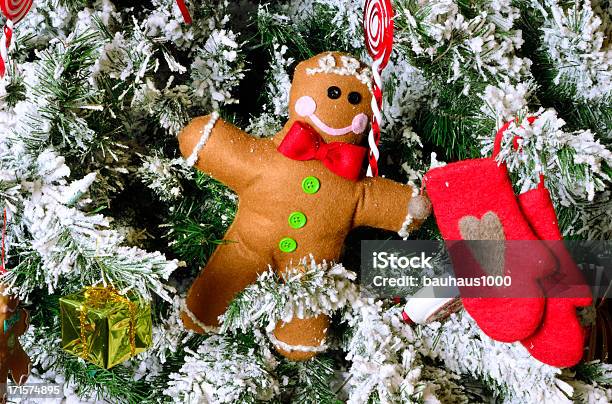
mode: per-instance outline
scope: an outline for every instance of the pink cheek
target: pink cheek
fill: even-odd
[[[316,104],[313,98],[309,96],[302,96],[296,101],[295,106],[295,110],[298,115],[305,117],[312,115],[316,110]]]
[[[352,125],[352,131],[356,134],[360,134],[364,132],[366,128],[368,123],[368,118],[366,114],[360,113],[353,118]]]

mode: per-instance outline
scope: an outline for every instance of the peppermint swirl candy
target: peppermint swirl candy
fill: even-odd
[[[394,26],[393,19],[394,14],[391,0],[367,0],[364,9],[364,18],[363,22],[364,28],[366,47],[371,57],[376,61],[378,61],[377,66],[380,71],[385,67],[390,57],[392,51]]]
[[[2,10],[2,12],[6,18],[14,23],[19,22],[29,11],[33,3],[33,0],[0,0],[0,7]]]

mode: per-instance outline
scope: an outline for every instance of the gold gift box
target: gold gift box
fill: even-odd
[[[88,287],[80,292],[60,298],[60,310],[62,333],[62,348],[67,351],[105,369],[109,369],[148,349],[152,343],[152,323],[150,306],[132,296],[127,297],[120,294],[112,288]]]

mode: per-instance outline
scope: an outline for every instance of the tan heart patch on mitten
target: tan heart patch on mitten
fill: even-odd
[[[483,215],[481,219],[471,216],[464,216],[459,221],[459,228],[461,236],[465,240],[505,240],[503,226],[498,216],[493,212],[489,211]],[[477,260],[488,274],[492,276],[503,276],[504,272],[504,266],[505,244],[500,242],[478,242],[469,244],[471,250]]]

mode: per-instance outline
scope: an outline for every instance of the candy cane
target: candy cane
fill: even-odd
[[[8,60],[8,54],[13,44],[13,30],[14,24],[18,23],[29,11],[33,3],[33,0],[0,0],[0,7],[7,20],[4,28],[2,37],[0,41],[0,77],[4,77],[7,70]]]
[[[6,270],[5,263],[5,240],[6,236],[7,216],[7,212],[5,207],[4,209],[3,220],[2,235],[1,244],[0,271],[0,275],[1,275],[7,272]]]
[[[12,20],[7,20],[6,24],[3,30],[3,34],[0,40],[0,78],[4,77],[7,69],[8,59],[8,52],[12,44],[13,23]]]
[[[177,4],[181,12],[183,17],[186,24],[190,24],[192,23],[192,19],[189,12],[184,0],[177,0]]]
[[[363,23],[367,50],[374,61],[372,65],[373,87],[373,96],[371,106],[373,113],[373,118],[371,127],[368,138],[368,143],[370,148],[369,161],[369,165],[367,175],[371,177],[378,175],[378,165],[379,153],[378,146],[380,139],[380,126],[382,122],[382,89],[383,85],[382,81],[381,74],[388,62],[392,51],[394,26],[393,19],[394,12],[392,7],[391,0],[366,0],[364,11],[364,19]]]

